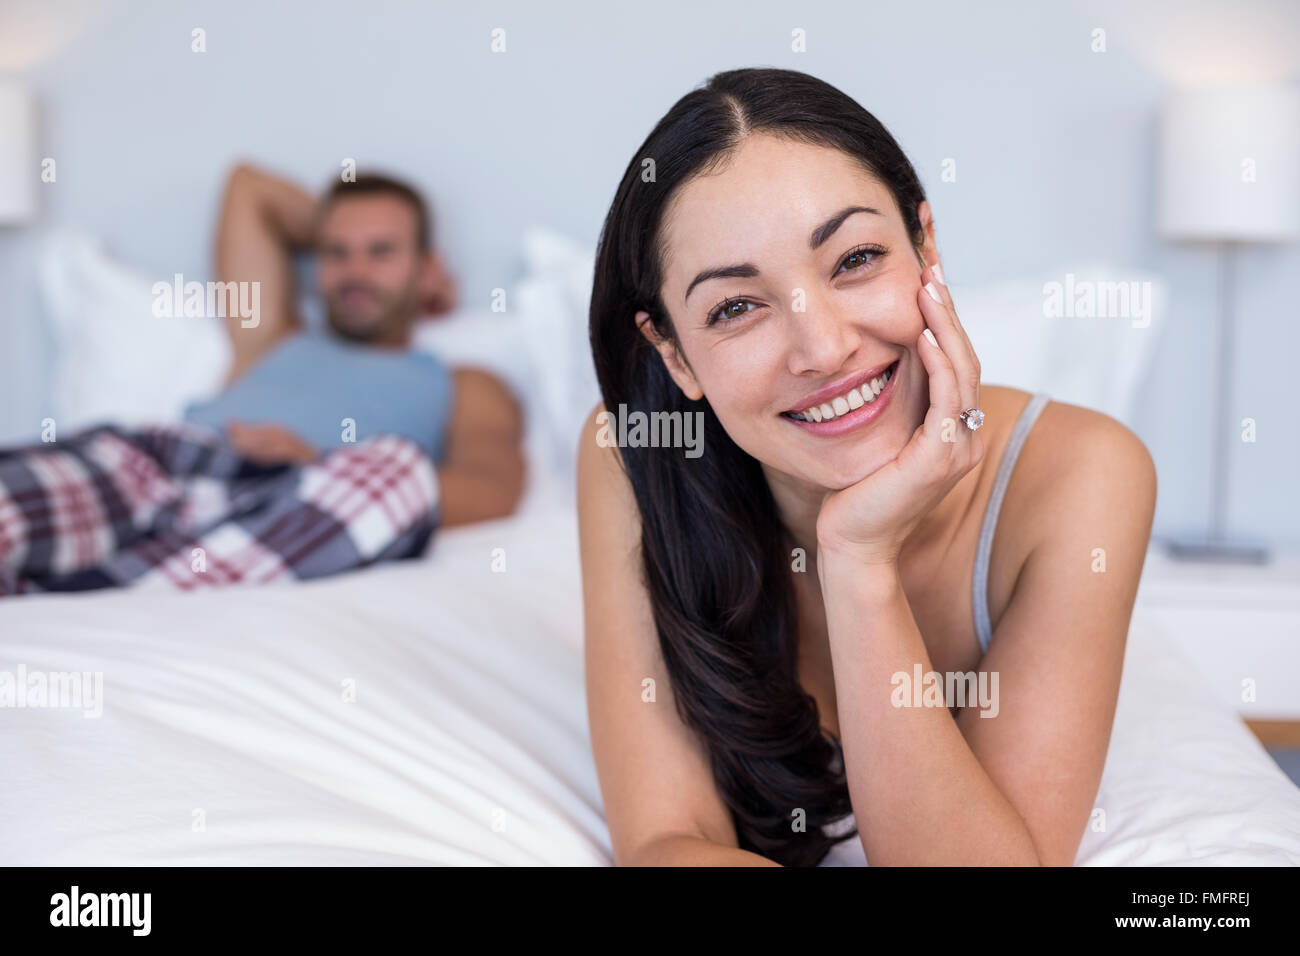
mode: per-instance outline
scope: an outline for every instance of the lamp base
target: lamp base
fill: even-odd
[[[1170,558],[1178,561],[1204,563],[1220,563],[1264,565],[1272,562],[1272,552],[1265,546],[1217,539],[1169,539],[1163,542]]]

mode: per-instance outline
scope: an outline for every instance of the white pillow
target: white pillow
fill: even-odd
[[[954,283],[951,290],[957,312],[979,358],[983,382],[1049,393],[1056,400],[1094,408],[1132,426],[1140,387],[1147,377],[1166,311],[1166,287],[1160,277],[1094,263],[1046,273],[1039,277],[970,285]],[[1072,308],[1064,314],[1049,314],[1047,303],[1053,291],[1079,305],[1087,283],[1091,283],[1099,304],[1105,300],[1106,283],[1137,283],[1136,292],[1149,295],[1147,316],[1131,303],[1128,314],[1087,317]]]
[[[38,263],[38,284],[54,342],[51,408],[61,430],[105,422],[133,425],[179,419],[187,401],[218,389],[231,356],[223,320],[213,317],[156,317],[153,313],[153,283],[172,280],[172,276],[150,275],[115,261],[94,238],[78,232],[60,232],[47,239]]]
[[[523,246],[525,273],[519,284],[517,296],[524,345],[533,363],[535,390],[529,400],[546,432],[550,467],[563,481],[571,482],[576,474],[576,459],[580,426],[600,397],[588,336],[588,320],[594,265],[594,249],[543,227],[534,226],[525,231]]]

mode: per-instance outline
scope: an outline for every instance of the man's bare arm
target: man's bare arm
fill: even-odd
[[[453,407],[444,460],[438,469],[443,527],[506,516],[514,511],[524,488],[525,464],[522,448],[523,420],[519,404],[505,385],[494,375],[476,368],[456,368],[453,373],[454,387]]]
[[[246,164],[235,166],[227,182],[220,215],[216,244],[216,272],[220,282],[259,282],[259,317],[256,326],[244,327],[238,315],[227,319],[233,350],[233,359],[227,382],[236,380],[278,340],[302,325],[297,313],[292,253],[311,244],[317,205],[315,199],[298,185]]]

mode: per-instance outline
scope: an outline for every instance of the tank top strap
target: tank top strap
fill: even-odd
[[[1038,391],[1032,396],[1014,425],[998,468],[990,498],[985,510],[978,542],[973,575],[973,605],[977,637],[982,651],[987,652],[992,636],[987,597],[989,564],[994,534],[1003,498],[1018,456],[1025,440],[1040,412],[1050,400],[1050,394]]]

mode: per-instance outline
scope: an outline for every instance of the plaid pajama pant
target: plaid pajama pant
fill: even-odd
[[[386,434],[330,451],[307,465],[263,466],[242,457],[218,434],[200,426],[181,424],[127,430],[110,425],[86,429],[58,442],[0,450],[0,596],[31,592],[153,586],[186,589],[320,577],[379,562],[417,556],[424,550],[440,519],[439,488],[433,462],[413,441]]]

